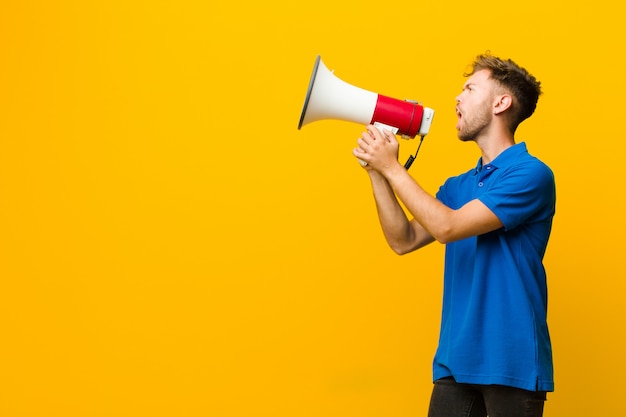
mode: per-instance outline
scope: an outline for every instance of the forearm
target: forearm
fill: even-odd
[[[391,167],[385,171],[384,177],[388,185],[392,191],[405,206],[409,212],[420,225],[436,240],[442,243],[446,243],[454,239],[453,235],[455,211],[446,206],[423,189],[406,171],[399,163],[397,167]]]
[[[359,147],[352,151],[354,155],[368,163],[370,176],[374,190],[380,221],[389,244],[397,253],[413,250],[431,242],[435,239],[443,243],[469,236],[473,232],[482,230],[473,226],[473,221],[465,223],[464,227],[456,228],[454,223],[458,218],[458,211],[451,209],[426,192],[408,173],[398,161],[398,141],[390,132],[385,131],[384,136],[374,127],[368,126],[368,131],[363,133],[357,142]],[[414,219],[409,221],[398,199],[402,202]]]
[[[451,209],[440,201],[426,192],[406,171],[400,164],[393,166],[387,167],[382,174],[398,199],[402,202],[408,211],[414,218],[413,223],[417,223],[429,233],[427,234],[441,243],[447,243],[487,233],[503,227],[502,222],[487,206],[478,199],[474,199],[457,209]]]
[[[384,235],[389,245],[396,253],[401,254],[407,253],[432,242],[434,239],[418,224],[409,220],[404,210],[398,201],[393,189],[387,180],[377,171],[371,170],[369,173],[375,200],[379,220]]]

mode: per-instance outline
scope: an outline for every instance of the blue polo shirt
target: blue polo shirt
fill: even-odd
[[[437,193],[437,198],[450,208],[457,209],[472,200],[479,199],[500,219],[505,227],[486,234],[446,244],[442,318],[439,343],[433,363],[433,380],[452,375],[460,383],[505,385],[535,391],[554,391],[552,353],[547,323],[547,297],[546,274],[542,262],[550,234],[556,199],[554,176],[549,167],[528,153],[526,144],[522,142],[507,149],[489,164],[483,165],[481,159],[475,168],[459,176],[448,179]]]

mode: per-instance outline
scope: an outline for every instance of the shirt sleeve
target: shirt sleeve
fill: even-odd
[[[515,166],[508,169],[498,176],[497,180],[492,183],[487,191],[478,197],[502,222],[506,231],[526,222],[544,220],[554,214],[555,198],[555,183],[552,171],[544,164],[537,160],[533,162]]]

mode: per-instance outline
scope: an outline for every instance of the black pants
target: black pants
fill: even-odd
[[[544,403],[546,399],[546,392],[529,391],[517,388],[497,385],[478,385],[458,383],[451,377],[436,380],[432,393],[428,417],[541,417],[543,413]]]

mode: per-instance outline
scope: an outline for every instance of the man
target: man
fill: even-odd
[[[391,132],[368,126],[359,139],[353,153],[363,163],[371,181],[381,227],[388,244],[398,254],[409,253],[435,241],[446,244],[442,318],[439,343],[433,362],[433,387],[428,417],[493,417],[542,416],[546,393],[554,390],[551,344],[546,320],[547,300],[546,278],[543,261],[555,210],[555,186],[553,173],[546,165],[528,153],[525,142],[516,144],[514,136],[519,123],[532,115],[541,91],[540,82],[512,61],[485,54],[477,57],[456,102],[458,137],[463,141],[474,141],[482,153],[476,167],[445,182],[434,197],[423,190],[398,161],[398,141]],[[412,219],[402,209],[399,200],[404,204]]]

